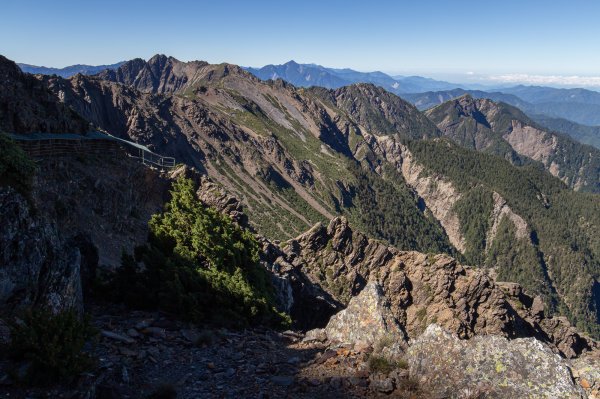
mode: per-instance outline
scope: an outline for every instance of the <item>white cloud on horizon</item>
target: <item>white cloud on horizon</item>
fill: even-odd
[[[551,75],[510,74],[504,74],[502,75],[493,75],[488,77],[489,80],[500,83],[520,84],[541,85],[549,85],[575,87],[575,86],[600,87],[600,76],[579,76],[575,75],[571,76]]]

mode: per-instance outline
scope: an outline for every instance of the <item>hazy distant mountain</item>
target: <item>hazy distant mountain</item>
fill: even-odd
[[[533,105],[523,110],[530,114],[540,114],[556,118],[562,118],[582,124],[587,125],[600,125],[600,93],[593,91],[580,88],[570,89],[561,89],[538,86],[519,86],[501,89],[502,92],[515,95]]]
[[[498,92],[490,92],[478,90],[468,90],[457,88],[458,89],[439,91],[432,91],[421,93],[411,93],[401,94],[401,97],[412,103],[421,110],[424,110],[438,105],[455,98],[468,94],[474,98],[478,99],[485,98],[498,102],[503,102],[517,107],[523,109],[533,106],[515,95]]]
[[[17,63],[17,64],[23,72],[35,74],[56,75],[67,78],[77,74],[77,73],[81,73],[85,75],[94,75],[106,69],[115,69],[124,63],[124,61],[108,65],[100,65],[96,66],[79,64],[65,67],[63,68],[56,68],[41,66],[29,65],[31,64]]]
[[[310,64],[299,64],[292,60],[282,65],[268,65],[261,68],[245,68],[250,72],[262,80],[275,80],[279,78],[300,87],[304,87],[317,86],[329,88],[336,88],[348,85],[350,81],[336,75],[325,68],[318,65]]]
[[[416,93],[426,91],[433,91],[450,90],[465,86],[461,84],[452,83],[419,76],[401,76],[399,75],[392,78],[400,82],[405,93]]]
[[[392,77],[380,71],[370,72],[361,72],[346,68],[342,69],[328,68],[314,64],[298,64],[294,60],[281,65],[268,65],[261,68],[245,68],[251,73],[263,80],[273,79],[274,80],[279,78],[300,87],[318,86],[333,89],[356,83],[372,83],[394,93],[413,93],[434,90],[444,90],[456,88],[460,85],[418,76],[403,77],[405,76]]]
[[[600,92],[593,91],[581,88],[563,89],[541,86],[532,86],[518,85],[520,86],[511,87],[500,90],[505,93],[513,94],[524,100],[534,104],[549,103],[577,103],[596,104],[600,105]]]

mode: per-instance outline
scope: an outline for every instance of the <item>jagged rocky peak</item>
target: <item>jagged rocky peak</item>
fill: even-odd
[[[557,352],[571,358],[596,347],[597,343],[578,333],[564,319],[544,318],[540,299],[527,297],[518,285],[506,294],[504,286],[498,284],[484,270],[463,266],[447,255],[428,255],[412,251],[400,251],[353,230],[344,218],[334,218],[328,226],[318,225],[296,239],[288,242],[285,251],[292,264],[302,269],[315,284],[319,284],[336,299],[347,305],[346,314],[332,319],[324,331],[330,339],[345,342],[354,342],[358,320],[380,320],[363,326],[376,330],[360,333],[379,337],[386,328],[400,341],[417,338],[429,324],[436,323],[461,338],[471,338],[478,335],[497,335],[509,338],[524,337],[535,337],[545,342]],[[363,289],[373,283],[369,291]]]
[[[202,81],[209,81],[226,77],[231,73],[249,78],[255,78],[238,66],[229,64],[211,65],[204,61],[195,61],[183,62],[173,57],[162,54],[156,54],[147,61],[138,58],[125,63],[115,70],[106,70],[96,76],[102,79],[124,84],[146,93],[167,94],[180,93]]]
[[[440,134],[437,128],[411,104],[380,87],[369,83],[361,83],[342,87],[337,89],[328,90],[320,88],[314,88],[308,89],[309,92],[329,102],[346,113],[360,126],[366,129],[368,133],[384,135],[391,134],[400,134],[405,137],[415,138],[438,137]]]

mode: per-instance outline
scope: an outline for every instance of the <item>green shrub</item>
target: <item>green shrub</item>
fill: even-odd
[[[75,311],[67,311],[54,315],[47,311],[38,310],[26,312],[23,319],[11,325],[11,344],[9,350],[13,361],[25,361],[27,365],[26,374],[16,377],[24,383],[37,384],[46,384],[58,381],[67,381],[93,366],[92,358],[87,354],[83,352],[83,347],[96,333],[95,329],[91,327],[87,319],[80,320]]]
[[[392,371],[397,367],[395,362],[391,361],[384,357],[375,355],[371,355],[368,360],[368,366],[370,371],[374,373],[378,373],[387,374]]]
[[[35,164],[19,146],[6,135],[0,133],[0,186],[5,185],[11,186],[24,195],[28,196],[31,190],[32,181],[35,170]]]
[[[259,264],[259,245],[251,232],[241,228],[228,217],[211,208],[205,206],[196,198],[194,183],[189,179],[183,178],[174,183],[171,200],[166,206],[164,212],[153,216],[149,224],[150,235],[148,244],[136,250],[136,259],[125,254],[122,266],[111,282],[113,293],[117,293],[117,299],[135,307],[148,308],[158,308],[195,322],[206,322],[233,327],[262,324],[277,326],[289,324],[289,318],[275,309],[274,292],[268,272]],[[137,270],[137,261],[142,261],[145,266],[143,271]]]

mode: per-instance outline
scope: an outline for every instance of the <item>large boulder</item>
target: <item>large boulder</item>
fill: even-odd
[[[332,317],[324,330],[326,336],[329,341],[343,343],[349,343],[357,345],[375,345],[383,339],[401,343],[406,343],[406,336],[391,311],[389,302],[384,295],[383,288],[375,281],[368,283],[358,296],[354,297],[345,309]]]
[[[566,360],[555,354],[548,346],[533,338],[522,338],[511,340],[497,336],[477,336],[468,340],[462,340],[437,325],[431,324],[422,335],[413,342],[407,352],[406,358],[408,362],[411,376],[427,386],[429,391],[437,397],[530,398],[585,398],[584,392],[574,381]]]

